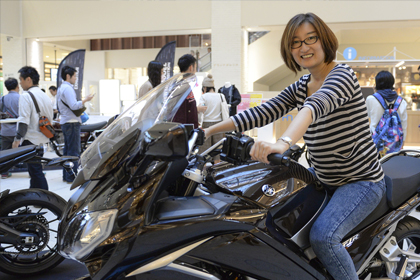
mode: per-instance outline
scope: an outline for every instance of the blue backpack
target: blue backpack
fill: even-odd
[[[386,154],[400,151],[402,147],[404,139],[403,130],[400,118],[397,111],[398,111],[399,106],[403,100],[402,97],[398,96],[395,102],[387,106],[381,94],[377,93],[373,94],[373,95],[378,101],[384,109],[383,115],[375,129],[372,135],[373,140],[379,153],[381,157]]]

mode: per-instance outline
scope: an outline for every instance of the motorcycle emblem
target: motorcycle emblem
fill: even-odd
[[[268,185],[263,185],[262,187],[262,191],[265,195],[270,197],[274,196],[276,192],[275,193],[275,189],[272,186]]]

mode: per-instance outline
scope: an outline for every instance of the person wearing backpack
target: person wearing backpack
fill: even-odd
[[[4,83],[9,93],[0,99],[0,111],[6,114],[9,118],[18,118],[19,114],[19,97],[20,99],[19,91],[19,87],[17,79],[13,78],[8,78]],[[16,132],[16,123],[12,123],[8,124],[3,124],[1,127],[1,150],[11,149],[14,139]],[[11,172],[4,172],[1,176],[2,180],[11,176]]]
[[[370,131],[380,157],[384,156],[386,154],[400,151],[403,147],[405,138],[407,134],[407,102],[393,90],[393,87],[395,80],[392,74],[388,71],[381,71],[376,75],[375,80],[376,85],[375,87],[376,93],[366,98],[366,103],[370,120]]]

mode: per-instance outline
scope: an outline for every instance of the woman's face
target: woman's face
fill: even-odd
[[[325,54],[320,41],[318,37],[318,40],[313,44],[308,45],[303,42],[301,46],[295,49],[291,48],[293,58],[295,59],[296,63],[310,71],[315,69],[324,64]],[[295,41],[302,41],[311,37],[316,36],[320,36],[316,32],[314,27],[309,22],[305,22],[300,25],[296,31],[292,40]]]

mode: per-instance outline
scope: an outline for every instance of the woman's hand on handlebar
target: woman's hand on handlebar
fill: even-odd
[[[257,141],[252,147],[250,153],[252,160],[255,160],[264,163],[269,163],[268,158],[267,160],[268,155],[275,153],[283,154],[289,147],[288,147],[287,143],[284,143],[280,141],[276,143],[272,143],[261,141]]]

